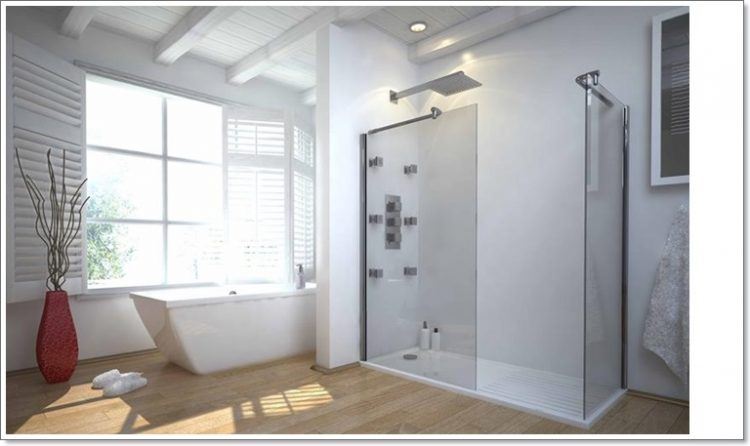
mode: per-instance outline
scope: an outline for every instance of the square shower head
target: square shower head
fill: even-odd
[[[448,96],[468,90],[481,86],[482,84],[467,75],[462,71],[460,71],[428,82],[428,88],[444,96]]]
[[[395,103],[400,99],[429,89],[438,93],[444,96],[448,96],[475,88],[481,86],[481,83],[466,75],[462,70],[443,77],[435,79],[399,92],[393,91],[390,92],[390,100]]]

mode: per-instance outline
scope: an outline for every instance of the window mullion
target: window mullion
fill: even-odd
[[[168,250],[169,246],[168,241],[168,177],[167,152],[167,102],[166,98],[162,98],[162,177],[163,181],[162,188],[162,194],[163,206],[162,213],[163,249],[162,281],[164,284],[168,283]]]
[[[285,207],[285,220],[286,224],[285,243],[285,274],[288,282],[293,282],[294,272],[294,260],[293,195],[293,172],[292,165],[294,146],[294,131],[293,112],[287,110],[285,114],[284,133],[284,161]]]

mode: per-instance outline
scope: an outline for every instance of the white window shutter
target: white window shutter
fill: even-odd
[[[315,195],[315,168],[314,164],[315,154],[314,138],[311,132],[295,125],[294,129],[293,152],[293,183],[292,188],[293,200],[293,261],[294,265],[302,264],[308,280],[315,278],[315,235],[314,231],[315,217],[315,209],[314,205]]]
[[[227,277],[230,282],[245,282],[249,281],[276,282],[284,281],[287,274],[286,208],[287,204],[284,133],[285,125],[282,115],[254,113],[245,109],[227,108],[225,112],[226,126],[226,183],[228,236],[227,251]]]
[[[9,35],[7,66],[9,99],[7,103],[7,154],[6,163],[8,202],[7,238],[8,242],[8,298],[10,302],[39,298],[43,296],[47,274],[46,251],[34,228],[35,213],[19,171],[14,148],[19,148],[25,171],[32,177],[46,197],[50,186],[46,163],[46,152],[51,147],[57,180],[61,181],[62,149],[66,149],[66,183],[71,191],[82,181],[85,170],[85,136],[84,125],[85,103],[85,74],[80,68],[18,37]],[[70,294],[79,294],[83,289],[84,267],[84,225],[70,248],[71,267],[66,276],[64,288]]]

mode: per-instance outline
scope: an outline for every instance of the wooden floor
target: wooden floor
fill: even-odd
[[[49,385],[35,372],[7,376],[7,433],[30,434],[106,434],[121,433],[162,434],[227,434],[231,433],[328,434],[348,433],[353,434],[574,434],[597,433],[628,434],[688,433],[688,407],[628,395],[600,421],[588,431],[361,367],[356,367],[325,376],[312,370],[313,356],[303,356],[252,367],[204,376],[197,376],[169,363],[158,353],[152,352],[130,357],[80,365],[70,383]],[[99,373],[114,368],[124,371],[142,371],[149,381],[146,387],[118,398],[102,398],[102,391],[90,389],[91,379]]]

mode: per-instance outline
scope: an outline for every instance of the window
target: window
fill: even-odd
[[[91,200],[87,210],[87,259],[88,289],[202,283],[249,282],[290,282],[293,262],[303,263],[311,278],[314,266],[314,194],[313,143],[309,132],[303,133],[294,127],[294,142],[286,133],[289,127],[282,114],[261,116],[247,110],[231,108],[168,94],[89,75],[87,82],[87,173]]]
[[[293,260],[294,265],[302,264],[308,279],[314,277],[315,251],[314,215],[315,211],[314,207],[315,195],[314,142],[311,132],[295,126],[294,130],[293,189],[293,241],[294,245]]]
[[[289,277],[290,269],[287,260],[288,245],[287,241],[286,192],[287,161],[285,155],[285,126],[283,115],[259,116],[245,110],[227,109],[227,182],[229,258],[227,271],[229,280],[233,282],[256,281],[264,279],[277,282]]]

